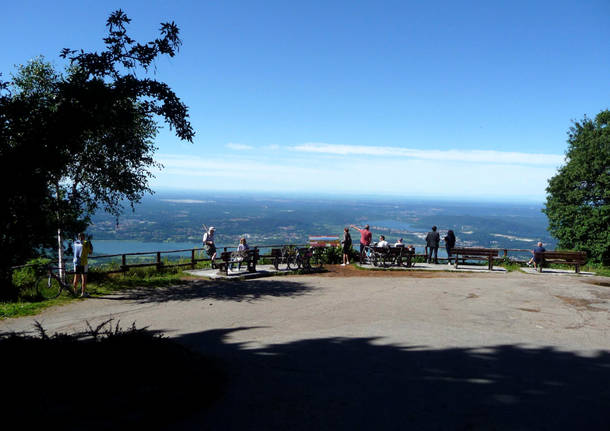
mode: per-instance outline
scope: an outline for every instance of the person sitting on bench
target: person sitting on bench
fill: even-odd
[[[533,262],[534,268],[535,269],[537,269],[537,265],[541,264],[541,258],[536,256],[536,253],[542,253],[546,251],[546,250],[543,246],[543,242],[538,242],[536,247],[532,250],[532,254],[533,256],[530,262]]]
[[[380,241],[375,244],[376,247],[388,248],[389,246],[388,242],[385,239],[384,235],[380,235],[379,240]]]
[[[237,261],[238,265],[237,267],[238,271],[241,269],[241,263],[243,262],[244,258],[241,254],[245,252],[249,249],[249,247],[246,242],[246,238],[242,237],[241,239],[240,237],[240,242],[237,248],[237,252],[236,254],[238,255],[234,260]],[[233,270],[234,262],[232,261],[230,264],[229,270],[231,271]]]

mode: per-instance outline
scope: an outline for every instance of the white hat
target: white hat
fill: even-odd
[[[210,226],[209,229],[209,231],[211,231],[215,230],[215,227],[214,226]]]

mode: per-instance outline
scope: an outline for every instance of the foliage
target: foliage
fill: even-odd
[[[87,329],[78,333],[49,333],[37,322],[38,335],[14,334],[0,334],[0,350],[11,353],[3,358],[3,385],[11,390],[3,391],[2,403],[5,422],[14,423],[26,421],[29,428],[93,429],[129,428],[139,426],[150,428],[165,428],[177,418],[209,406],[218,396],[224,381],[224,374],[216,363],[155,331],[136,327],[134,323],[126,329],[121,328],[119,323],[109,320],[96,325],[87,324]],[[87,402],[80,402],[74,398],[83,393],[87,394]],[[124,366],[125,361],[136,366]]]
[[[549,220],[549,232],[559,240],[559,248],[587,251],[590,261],[610,265],[610,111],[606,110],[599,113],[593,121],[586,117],[581,121],[577,122],[570,128],[568,142],[569,146],[566,155],[566,163],[561,167],[556,175],[549,180],[547,200],[544,210]]]
[[[46,258],[36,258],[27,262],[25,266],[15,269],[12,273],[12,283],[14,287],[20,290],[32,287],[40,274],[41,274],[41,269],[50,263],[50,259]]]
[[[12,185],[1,190],[0,197],[4,204],[0,212],[0,282],[6,287],[9,283],[9,268],[56,244],[55,236],[58,228],[70,235],[83,230],[94,211],[100,208],[118,217],[122,210],[121,202],[127,199],[132,205],[150,191],[148,184],[153,169],[161,167],[153,158],[156,148],[153,141],[158,129],[156,118],[161,117],[180,139],[192,141],[194,133],[188,120],[187,108],[165,83],[137,76],[146,74],[156,58],[162,55],[174,56],[181,45],[178,27],[173,23],[161,24],[161,37],[145,44],[137,43],[127,35],[126,26],[131,20],[120,10],[111,14],[107,21],[108,35],[104,40],[106,49],[98,53],[64,49],[61,55],[70,63],[62,75],[40,57],[19,68],[9,83],[0,83],[0,170],[4,184]]]
[[[108,274],[102,271],[108,270],[110,267],[96,268],[91,268],[88,275],[87,291],[93,296],[113,293],[123,289],[144,287],[148,288],[165,287],[173,285],[182,280],[184,275],[178,267],[168,267],[158,271],[153,267],[134,268],[124,274]],[[15,270],[14,281],[20,288],[14,299],[10,301],[0,302],[0,319],[4,318],[34,315],[51,306],[60,305],[79,299],[67,294],[63,294],[57,298],[45,301],[40,299],[30,288],[30,281],[35,278],[36,271],[31,267],[27,267],[22,270]],[[44,259],[37,259],[32,262],[46,263]]]
[[[342,263],[343,255],[341,247],[324,247],[321,254],[322,262],[325,264],[337,264]]]

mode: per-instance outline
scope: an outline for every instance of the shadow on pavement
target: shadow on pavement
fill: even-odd
[[[399,429],[462,430],[569,429],[608,430],[610,426],[610,352],[603,352],[591,358],[550,348],[527,348],[517,345],[492,346],[483,350],[463,348],[429,349],[379,344],[384,340],[373,338],[331,338],[301,340],[252,350],[226,339],[233,332],[250,328],[237,328],[206,331],[182,336],[178,341],[202,353],[215,357],[226,366],[229,381],[224,396],[212,409],[172,425],[171,429],[274,430],[294,429],[309,430]]]
[[[313,289],[302,283],[278,280],[253,279],[255,280],[237,280],[209,281],[205,280],[189,281],[180,285],[164,288],[140,288],[122,292],[117,296],[104,296],[98,298],[114,300],[133,300],[144,303],[176,301],[203,300],[209,299],[233,301],[239,302],[244,301],[250,302],[260,300],[266,297],[283,297],[302,296]]]

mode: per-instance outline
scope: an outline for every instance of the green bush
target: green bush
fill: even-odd
[[[47,258],[36,258],[27,262],[26,266],[14,270],[12,274],[12,281],[13,287],[19,291],[32,288],[37,278],[42,272],[44,267],[52,261]]]
[[[341,247],[325,247],[321,254],[322,262],[325,264],[338,264],[342,262],[342,257],[343,255]]]

